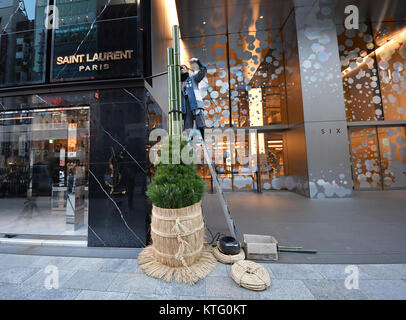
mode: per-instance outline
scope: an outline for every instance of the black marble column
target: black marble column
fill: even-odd
[[[90,127],[89,200],[88,235],[88,247],[143,247],[146,242],[146,238],[150,208],[145,194],[147,177],[146,171],[146,136],[145,113],[145,88],[137,89],[124,89],[100,91],[98,95],[98,103],[91,106],[90,115],[91,122]],[[114,178],[111,177],[112,166],[114,170]],[[111,159],[113,151],[116,157]],[[114,189],[110,186],[114,185]]]

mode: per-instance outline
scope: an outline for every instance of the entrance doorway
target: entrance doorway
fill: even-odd
[[[0,233],[18,235],[87,235],[87,198],[89,151],[89,106],[80,107],[60,108],[14,111],[0,112]]]
[[[387,189],[406,188],[406,126],[390,126],[386,127],[370,126],[372,127],[350,128],[350,134],[352,166],[354,186],[355,189]]]

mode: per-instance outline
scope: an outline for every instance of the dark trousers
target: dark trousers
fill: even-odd
[[[182,114],[183,122],[184,120],[184,130],[193,129],[193,124],[195,120],[196,122],[196,127],[200,132],[202,136],[203,140],[204,139],[204,135],[205,123],[203,114],[202,110],[196,117],[193,113],[191,109],[187,98],[186,101],[186,114]]]

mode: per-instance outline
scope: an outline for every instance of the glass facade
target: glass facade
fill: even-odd
[[[354,185],[356,189],[377,189],[404,188],[406,185],[406,127],[372,127],[368,128],[351,128],[350,131],[353,172]]]
[[[145,89],[125,88],[113,90],[97,90],[50,94],[41,94],[0,98],[0,102],[4,111],[0,112],[0,219],[0,233],[15,234],[37,234],[58,236],[73,235],[81,237],[88,236],[88,230],[92,230],[89,241],[98,242],[97,236],[103,236],[104,242],[115,232],[115,218],[119,219],[117,224],[121,226],[123,222],[118,212],[113,209],[111,221],[106,222],[110,227],[102,232],[98,228],[98,218],[90,217],[92,212],[100,218],[100,211],[111,206],[116,207],[112,201],[103,197],[107,193],[119,207],[125,221],[129,226],[136,225],[131,229],[138,238],[130,233],[126,241],[127,245],[139,245],[142,238],[145,243],[146,231],[145,177],[148,167],[145,150],[150,146],[145,142],[150,131],[162,126],[162,111]]]
[[[0,87],[31,83],[40,83],[45,81],[46,55],[47,32],[44,22],[45,16],[44,12],[45,8],[48,4],[47,0],[32,1],[36,3],[27,10],[23,2],[16,0],[1,1],[0,9]]]
[[[345,30],[341,25],[338,34],[338,39],[341,58],[343,83],[345,95],[347,121],[401,120],[406,120],[406,111],[404,107],[406,100],[406,75],[405,70],[406,60],[404,40],[406,39],[406,23],[382,23],[378,26],[373,24],[362,24],[360,30]]]
[[[1,174],[0,199],[2,211],[1,216],[0,233],[11,233],[24,234],[28,233],[45,234],[66,234],[73,230],[75,234],[83,235],[87,234],[87,199],[89,159],[89,107],[42,109],[4,112],[0,113],[0,170]]]
[[[288,124],[286,98],[284,53],[282,37],[278,29],[269,30],[258,28],[257,32],[243,32],[214,35],[186,37],[182,38],[187,55],[191,57],[199,57],[208,68],[207,79],[200,83],[200,88],[205,105],[205,115],[206,125],[209,130],[233,128],[263,128],[268,126]],[[273,179],[283,178],[285,171],[281,170],[281,166],[275,164],[274,156],[280,157],[284,148],[284,136],[282,132],[270,132],[260,133],[257,138],[246,136],[244,147],[236,141],[235,148],[227,147],[227,139],[207,145],[210,149],[223,154],[223,163],[216,166],[217,172],[224,188],[230,190],[254,190],[285,189],[286,185],[277,182],[271,183]],[[235,160],[239,149],[248,150],[251,146],[250,154],[256,161],[254,166],[241,164]],[[202,165],[200,169],[202,176],[207,180],[207,186],[212,188],[210,174],[207,166]],[[275,154],[272,147],[273,136],[278,137],[275,141],[281,141]],[[261,164],[261,170],[258,170],[258,159]],[[217,141],[214,134],[212,139]],[[264,176],[263,183],[260,177]]]
[[[338,34],[338,39],[341,58],[343,85],[345,97],[347,122],[362,121],[367,126],[369,121],[399,121],[406,120],[406,111],[404,107],[406,103],[406,48],[404,44],[406,32],[406,23],[402,22],[389,22],[362,24],[359,31],[339,29]],[[405,126],[395,127],[389,127],[382,122],[382,126],[373,127],[351,127],[350,134],[354,185],[356,189],[397,188],[405,187],[406,171],[406,164],[404,156]]]
[[[108,0],[78,0],[74,1],[56,0],[59,13],[59,28],[53,30],[51,81],[58,81],[81,79],[97,79],[142,76],[142,65],[140,60],[142,49],[141,42],[137,39],[142,39],[142,32],[139,25],[138,8],[137,1],[115,1],[107,6]]]
[[[23,1],[15,0],[8,0],[0,2],[0,87],[38,83],[45,83],[48,75],[51,82],[57,82],[69,80],[116,78],[131,77],[141,77],[143,73],[143,43],[144,39],[143,28],[140,24],[139,10],[139,1],[133,0],[119,0],[115,1],[101,0],[55,0],[54,4],[58,10],[53,11],[54,17],[50,42],[45,11],[49,4],[48,0],[32,1],[34,5],[25,6]],[[48,64],[50,75],[46,74]]]

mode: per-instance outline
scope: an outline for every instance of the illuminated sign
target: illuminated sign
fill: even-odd
[[[133,58],[133,54],[134,50],[119,50],[117,51],[103,52],[91,54],[91,53],[71,55],[69,56],[58,56],[56,59],[56,64],[63,66],[63,65],[78,64],[78,72],[87,71],[96,71],[107,70],[111,68],[110,63],[106,62],[125,60],[130,60]]]

